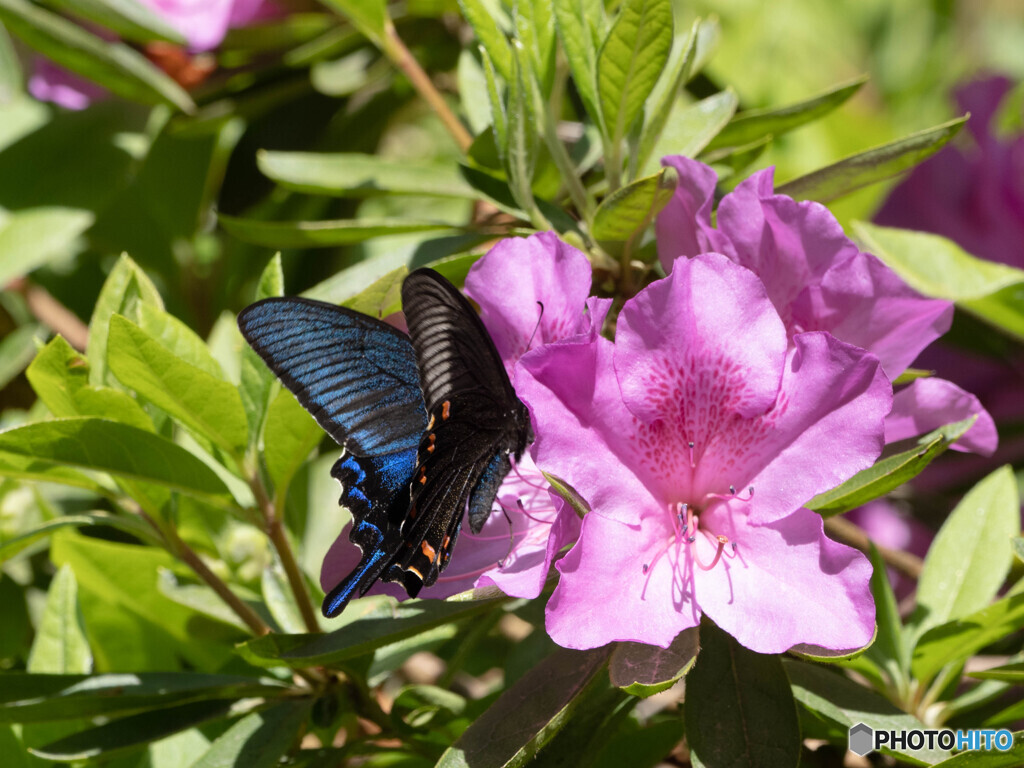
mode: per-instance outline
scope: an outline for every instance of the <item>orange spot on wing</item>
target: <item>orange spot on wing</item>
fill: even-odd
[[[436,555],[436,550],[426,541],[421,542],[421,549],[422,553],[426,556],[429,561],[433,562]]]
[[[447,400],[442,403],[442,420],[447,420],[450,415],[450,401]]]
[[[436,434],[429,434],[429,443],[427,447],[427,451],[432,454],[435,450]]]

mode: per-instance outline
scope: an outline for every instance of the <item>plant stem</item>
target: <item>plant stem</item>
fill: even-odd
[[[274,545],[286,574],[291,589],[307,629],[310,633],[319,633],[321,630],[301,572],[296,561],[291,545],[277,510],[267,494],[265,486],[255,471],[248,479],[250,487],[254,495],[259,510],[263,518],[266,532]]]
[[[30,312],[42,323],[54,332],[59,334],[78,351],[85,352],[88,340],[88,328],[78,317],[55,298],[44,288],[23,277],[10,282],[6,288],[22,294]]]
[[[412,55],[399,36],[393,24],[389,21],[386,26],[386,35],[382,43],[382,51],[394,65],[404,73],[421,97],[425,99],[438,116],[463,153],[467,153],[474,139],[455,114],[451,111],[446,102],[429,77]]]
[[[863,552],[868,553],[870,540],[866,533],[853,523],[839,516],[835,516],[824,520],[825,531],[834,538]],[[922,559],[910,553],[875,545],[885,563],[905,575],[916,580],[920,577],[923,564]]]

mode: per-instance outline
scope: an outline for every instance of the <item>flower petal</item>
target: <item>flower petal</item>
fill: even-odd
[[[735,526],[732,538],[739,544],[733,557],[725,557],[712,569],[695,575],[696,601],[708,616],[745,646],[759,653],[780,653],[797,644],[810,644],[834,650],[849,650],[862,647],[871,640],[874,629],[874,605],[869,586],[872,568],[862,553],[825,537],[821,517],[805,508],[765,526],[748,525],[741,516],[732,515]],[[706,515],[701,524],[717,525],[716,511]]]
[[[711,226],[711,215],[717,175],[710,166],[683,156],[670,156],[662,159],[662,165],[676,169],[680,175],[674,195],[659,214],[656,221],[656,232],[659,257],[666,272],[670,272],[674,261],[681,256],[693,256],[710,251],[723,253],[732,256],[734,252],[728,237]]]
[[[924,434],[944,425],[977,415],[977,421],[951,448],[956,450],[990,456],[998,446],[998,436],[993,419],[975,396],[949,381],[936,378],[925,378],[916,380],[894,395],[892,410],[885,422],[885,442],[893,442]]]

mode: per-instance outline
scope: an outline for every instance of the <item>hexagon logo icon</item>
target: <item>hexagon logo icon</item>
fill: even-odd
[[[849,750],[860,756],[864,756],[873,750],[873,729],[869,726],[863,723],[858,723],[849,728],[848,739]]]

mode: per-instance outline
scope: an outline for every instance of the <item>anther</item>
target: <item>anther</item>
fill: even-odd
[[[691,468],[695,467],[695,443],[689,440],[688,445]]]

